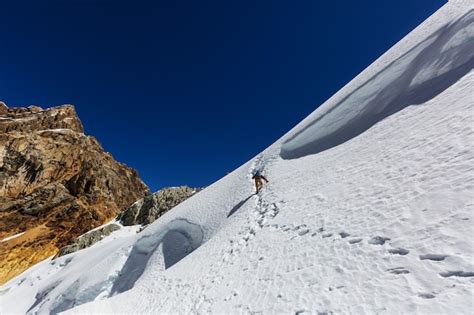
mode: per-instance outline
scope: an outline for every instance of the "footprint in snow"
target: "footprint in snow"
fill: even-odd
[[[293,231],[296,231],[303,228],[305,228],[308,226],[306,224],[302,224],[302,225],[295,226],[293,229]]]
[[[314,195],[315,199],[316,199],[321,202],[323,202],[327,200],[326,197],[320,194],[316,194]]]
[[[349,244],[353,244],[360,243],[362,240],[362,238],[357,238],[349,240]]]
[[[338,234],[342,237],[340,238],[345,238],[349,236],[350,236],[350,234],[343,231]]]
[[[420,296],[418,297],[425,299],[432,299],[436,297],[432,294],[426,293],[421,293],[417,295]]]
[[[390,268],[386,270],[387,272],[398,275],[403,274],[408,274],[411,272],[404,267],[397,267],[395,268]]]
[[[439,273],[441,274],[439,275],[445,278],[452,277],[474,277],[474,272],[456,271],[448,271],[446,272]]]
[[[301,231],[297,234],[301,236],[305,235],[310,232],[310,230],[306,228],[306,229],[301,230]]]
[[[419,256],[420,260],[425,260],[438,261],[436,262],[442,261],[449,256],[447,255],[431,254],[427,254],[425,255],[421,255]]]
[[[387,251],[391,254],[403,255],[403,256],[408,254],[409,252],[410,251],[402,248],[397,248],[395,249],[390,249]]]
[[[72,260],[72,258],[68,258],[63,261],[59,263],[59,267],[64,267],[68,265]]]
[[[376,237],[372,237],[368,242],[369,244],[374,245],[384,245],[386,241],[390,240],[391,239],[387,237],[375,236]]]

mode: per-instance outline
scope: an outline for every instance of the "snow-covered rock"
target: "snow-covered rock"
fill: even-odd
[[[231,313],[364,314],[472,314],[474,282],[474,225],[474,117],[473,110],[474,72],[472,68],[472,2],[455,1],[447,4],[281,139],[246,164],[168,212],[139,234],[126,233],[121,229],[90,248],[59,258],[55,265],[48,261],[40,263],[0,288],[0,313],[145,313]],[[258,195],[253,194],[251,175],[254,169],[263,168],[270,181]],[[333,135],[358,120],[362,125],[355,133],[348,129],[343,138]],[[407,76],[409,80],[401,83],[400,78]]]

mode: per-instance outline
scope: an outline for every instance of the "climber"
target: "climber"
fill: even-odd
[[[261,189],[263,186],[263,182],[264,180],[267,184],[268,182],[268,180],[262,175],[260,170],[256,170],[252,178],[253,179],[255,180],[256,193],[258,194]]]

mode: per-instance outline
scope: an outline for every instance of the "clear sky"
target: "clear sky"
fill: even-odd
[[[205,186],[220,178],[257,154],[285,133],[446,2],[435,0],[359,1],[249,0],[229,1],[217,0],[159,1],[65,0],[23,1],[0,1],[0,98],[10,106],[38,105],[48,107],[68,103],[75,104],[87,134],[96,136],[106,150],[111,152],[116,159],[136,169],[153,191],[165,186],[183,185]]]

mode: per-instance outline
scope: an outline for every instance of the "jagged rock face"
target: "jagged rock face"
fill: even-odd
[[[120,217],[120,221],[124,226],[128,226],[140,224],[145,225],[151,223],[168,211],[193,195],[201,189],[193,188],[186,186],[180,186],[182,187],[165,188],[136,202],[129,208],[122,213]]]
[[[67,129],[81,133],[84,132],[82,124],[77,115],[74,106],[70,105],[66,105],[44,110],[37,106],[30,106],[26,108],[9,108],[2,102],[0,102],[0,113],[1,117],[0,126],[0,133],[6,133],[10,131],[19,131],[23,132],[44,130],[53,129]]]
[[[77,251],[91,246],[97,242],[101,240],[106,236],[110,235],[113,232],[120,229],[120,226],[116,224],[109,224],[99,229],[94,230],[86,234],[81,236],[76,239],[71,243],[61,249],[57,256],[58,257],[66,255]]]
[[[0,102],[0,239],[25,231],[20,237],[0,243],[0,284],[20,273],[32,265],[52,255],[75,238],[115,217],[118,213],[149,193],[148,188],[140,179],[136,171],[114,160],[110,154],[105,152],[94,137],[84,135],[82,125],[72,105],[66,105],[44,110],[36,106],[25,108],[8,108],[5,104]]]

